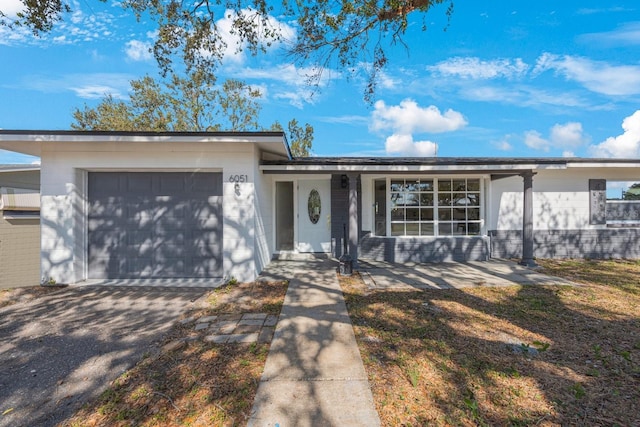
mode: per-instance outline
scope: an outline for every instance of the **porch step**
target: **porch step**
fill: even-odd
[[[331,258],[331,254],[325,253],[303,253],[285,252],[277,253],[272,255],[272,260],[280,260],[301,261],[319,259],[327,259]]]

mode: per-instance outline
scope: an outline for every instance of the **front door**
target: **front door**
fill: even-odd
[[[298,252],[320,252],[327,253],[331,251],[331,183],[330,179],[323,179],[321,180],[302,180],[298,181],[298,243],[297,248]]]

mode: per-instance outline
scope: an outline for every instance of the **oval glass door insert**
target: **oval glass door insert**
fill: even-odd
[[[308,212],[309,218],[312,224],[317,224],[319,220],[321,212],[321,201],[319,192],[315,189],[311,189],[308,200]]]

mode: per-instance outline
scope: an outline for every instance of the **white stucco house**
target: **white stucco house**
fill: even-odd
[[[90,279],[167,278],[234,278],[252,281],[276,254],[318,252],[340,257],[345,246],[354,259],[372,259],[425,262],[484,260],[494,257],[517,257],[525,264],[533,264],[536,257],[640,258],[640,206],[634,200],[607,200],[607,190],[621,183],[640,182],[640,159],[518,158],[292,158],[283,132],[150,133],[0,130],[0,148],[41,157],[41,276],[62,283],[75,283]]]

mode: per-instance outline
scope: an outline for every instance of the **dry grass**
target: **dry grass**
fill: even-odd
[[[62,425],[67,426],[224,426],[246,425],[270,344],[212,344],[194,341],[184,348],[154,356],[147,357],[112,383],[106,391],[95,401],[88,404]],[[279,314],[287,287],[288,282],[261,282],[229,285],[212,292],[205,297],[209,307],[188,314],[189,317],[228,313],[260,313]],[[187,337],[194,332],[192,323],[189,327],[176,325],[165,339],[165,344]]]
[[[546,272],[581,282],[584,286],[517,286],[506,288],[469,288],[462,290],[394,291],[369,291],[357,276],[341,281],[378,412],[385,426],[405,425],[640,425],[640,415],[637,409],[640,395],[640,263],[624,261],[543,261]]]

